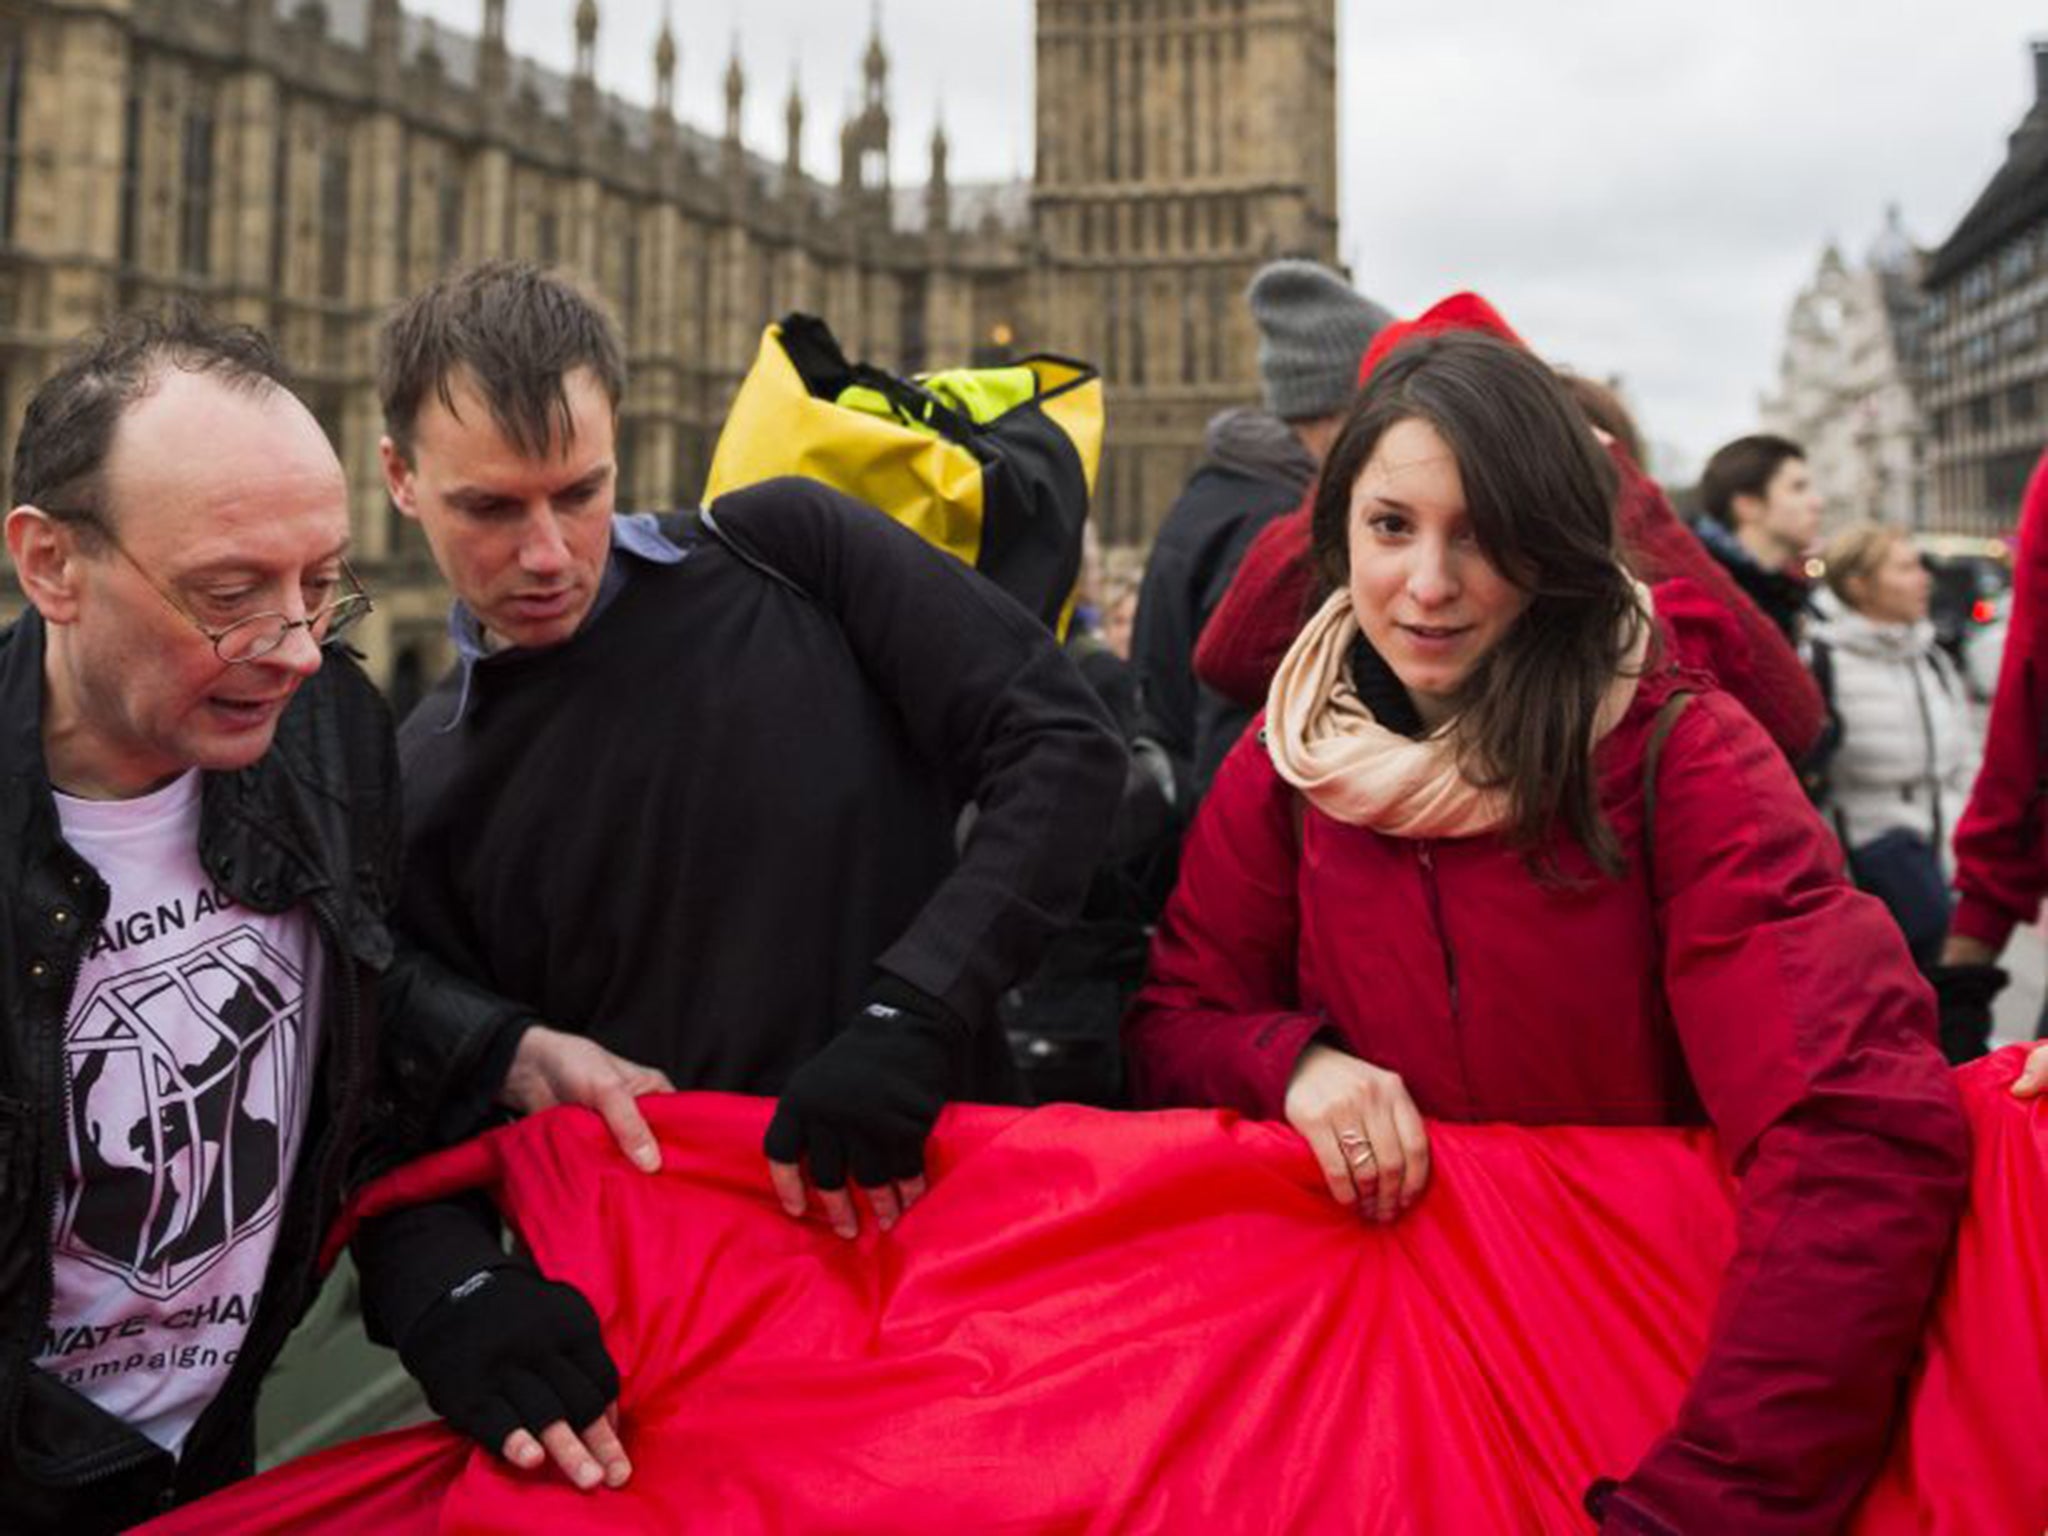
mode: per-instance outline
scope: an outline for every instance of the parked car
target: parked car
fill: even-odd
[[[1988,702],[1995,693],[2005,647],[2013,594],[2009,588],[1993,597],[1979,600],[1963,646],[1963,670],[1966,681],[1974,697]]]
[[[2006,636],[2012,587],[2011,548],[2005,540],[1945,535],[1919,535],[1916,540],[1933,579],[1929,613],[1939,642],[1950,652],[1975,696],[1987,700],[1994,691]]]

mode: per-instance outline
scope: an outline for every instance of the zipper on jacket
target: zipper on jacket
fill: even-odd
[[[1458,1066],[1459,1079],[1468,1107],[1476,1104],[1477,1100],[1464,1043],[1459,962],[1445,920],[1432,841],[1417,838],[1414,843],[1430,916],[1442,957],[1447,992],[1452,1042]]]
[[[260,1385],[261,1373],[251,1383],[248,1372],[259,1362],[265,1375],[285,1337],[297,1321],[298,1303],[308,1272],[290,1292],[267,1283],[249,1334],[245,1335],[238,1358],[220,1389],[195,1420],[179,1458],[175,1488],[192,1462],[193,1449],[213,1449],[205,1444],[205,1431],[225,1403],[253,1396]],[[347,949],[338,916],[325,896],[306,899],[339,976],[335,979],[339,1003],[333,1021],[321,1020],[324,1047],[332,1048],[336,1071],[351,1071],[356,1060],[361,1003],[353,957]],[[316,1199],[326,1164],[332,1157],[343,1119],[338,1106],[323,1129],[323,1144],[300,1158],[311,1188],[299,1193],[306,1199]],[[309,1234],[313,1255],[317,1255],[324,1233],[316,1229]],[[279,1235],[283,1237],[287,1219],[280,1210]],[[331,1074],[325,1092],[335,1097]],[[260,1335],[253,1326],[259,1319],[264,1327]],[[314,1107],[309,1093],[308,1116]],[[293,1192],[286,1188],[280,1200]]]
[[[1432,922],[1442,955],[1451,1016],[1454,1023],[1461,1023],[1460,984],[1457,960],[1444,920],[1440,891],[1436,875],[1432,843],[1418,839],[1415,844],[1420,865]]]
[[[69,1097],[64,1065],[64,1040],[83,959],[100,927],[96,924],[82,934],[63,961],[59,991],[62,1001],[55,1021],[55,1050],[41,1053],[55,1134],[49,1143],[51,1158],[64,1157],[69,1142],[66,1109]],[[87,1469],[66,1479],[65,1487],[82,1487],[107,1480],[146,1462],[162,1448],[138,1435],[138,1444],[109,1447],[106,1451],[79,1459]],[[41,1236],[45,1255],[39,1324],[47,1329],[56,1294],[56,1230],[61,1208],[65,1167],[49,1169],[46,1221]],[[9,1421],[19,1412],[27,1394],[27,1370],[36,1366],[33,1353],[26,1361],[15,1402],[10,1405]]]

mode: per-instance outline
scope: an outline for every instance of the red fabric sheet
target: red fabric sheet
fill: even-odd
[[[402,1171],[370,1192],[379,1204],[477,1185],[495,1190],[547,1270],[590,1294],[625,1374],[624,1433],[637,1470],[627,1489],[586,1495],[471,1450],[438,1427],[401,1431],[302,1460],[152,1524],[155,1533],[319,1532],[882,1531],[1585,1532],[1581,1493],[1593,1476],[1623,1474],[1664,1425],[1697,1358],[1731,1233],[1730,1191],[1704,1133],[1436,1124],[1433,1186],[1417,1209],[1391,1229],[1365,1225],[1330,1202],[1311,1158],[1288,1129],[1207,1111],[1120,1116],[1076,1108],[948,1110],[935,1140],[933,1193],[892,1235],[848,1244],[779,1213],[757,1153],[768,1101],[681,1094],[648,1104],[666,1159],[660,1176],[633,1171],[589,1113],[559,1110]],[[2048,1109],[2009,1097],[2021,1054],[2013,1048],[1958,1074],[1976,1134],[1972,1200],[1895,1451],[1852,1528],[1862,1534],[2036,1532],[2048,1519]]]

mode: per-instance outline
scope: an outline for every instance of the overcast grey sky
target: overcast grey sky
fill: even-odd
[[[2028,39],[2048,35],[2048,8],[2027,0],[1609,0],[1464,0],[1457,8],[1341,0],[1342,253],[1362,289],[1407,315],[1457,287],[1479,288],[1544,355],[1587,372],[1618,373],[1651,438],[1677,450],[1666,470],[1687,473],[1719,442],[1753,426],[1758,394],[1771,385],[1788,307],[1830,237],[1860,256],[1896,201],[1914,238],[1931,246],[1945,237],[1993,172],[2034,91]],[[934,112],[944,111],[956,181],[1027,175],[1031,164],[1031,0],[883,0],[898,183],[921,181]],[[705,129],[723,124],[723,69],[736,45],[748,76],[747,137],[779,158],[782,106],[794,76],[807,96],[806,164],[831,174],[838,125],[853,99],[871,8],[852,0],[676,0],[681,116]],[[605,88],[646,102],[663,0],[601,0],[600,75]],[[572,52],[574,0],[507,0],[511,47],[564,68]],[[482,0],[410,0],[412,7],[473,32]]]

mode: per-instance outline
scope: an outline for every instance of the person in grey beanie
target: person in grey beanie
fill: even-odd
[[[1264,410],[1242,407],[1222,412],[1208,424],[1202,461],[1162,524],[1145,571],[1134,629],[1132,661],[1138,676],[1141,736],[1159,744],[1173,769],[1175,806],[1190,819],[1210,777],[1247,722],[1249,713],[1198,684],[1192,670],[1193,651],[1205,623],[1227,589],[1246,550],[1260,530],[1304,499],[1353,395],[1361,356],[1392,314],[1354,290],[1341,275],[1311,260],[1287,259],[1270,262],[1255,274],[1244,295],[1257,329]]]
[[[1245,294],[1259,337],[1258,361],[1266,410],[1286,423],[1318,463],[1356,389],[1359,361],[1377,333],[1394,318],[1388,310],[1358,293],[1341,275],[1318,263],[1300,258],[1271,261],[1255,274]]]

